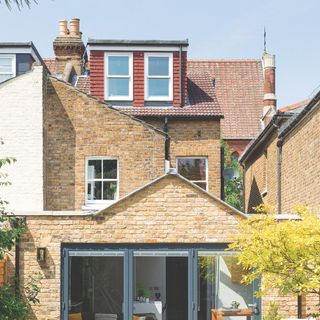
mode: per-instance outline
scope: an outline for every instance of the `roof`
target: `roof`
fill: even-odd
[[[38,60],[37,59],[41,62],[43,62],[43,60],[41,56],[35,46],[32,41],[28,41],[30,42],[0,42],[0,51],[1,49],[14,48],[23,49],[27,48],[30,49],[32,54],[34,54],[34,58],[37,58],[34,60]]]
[[[294,129],[306,116],[318,106],[320,105],[320,90],[309,102],[300,113],[296,114],[296,116],[291,118],[290,121],[288,121],[286,125],[281,131],[278,138],[282,139]]]
[[[188,46],[189,44],[187,39],[183,40],[136,40],[104,39],[95,39],[89,38],[88,41],[88,45],[92,46],[97,45],[108,45],[127,46],[131,45],[138,46]]]
[[[214,88],[217,99],[224,115],[224,118],[221,123],[223,139],[253,139],[260,130],[260,119],[262,115],[263,105],[263,79],[262,64],[261,60],[188,60],[188,72],[195,73],[204,71],[209,73],[214,82]]]
[[[215,117],[219,118],[224,117],[215,94],[212,80],[209,74],[205,72],[200,73],[188,73],[187,78],[187,87],[189,103],[186,107],[157,107],[153,106],[137,107],[118,107],[123,111],[131,115],[139,117],[161,117],[165,116],[176,117]]]
[[[203,189],[189,180],[185,178],[176,172],[176,170],[172,169],[169,172],[157,178],[143,186],[137,189],[118,200],[116,201],[106,208],[95,213],[98,214],[102,214],[104,211],[109,209],[124,201],[145,189],[148,188],[159,181],[165,179],[169,177],[174,177],[181,180],[185,183],[192,186],[194,188],[204,194],[208,196],[213,200],[224,206],[225,208],[230,210],[236,214],[243,217],[243,218],[247,218],[247,215],[240,211],[236,209],[222,200],[218,197],[207,191]]]
[[[310,99],[305,99],[305,100],[298,102],[297,103],[282,107],[279,110],[282,112],[294,111],[296,110],[304,107],[309,103]]]

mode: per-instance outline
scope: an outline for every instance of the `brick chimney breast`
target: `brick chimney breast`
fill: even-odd
[[[70,61],[72,62],[74,70],[77,75],[81,75],[83,71],[83,58],[85,50],[84,44],[82,40],[82,35],[80,31],[80,19],[75,18],[70,21],[70,32],[68,29],[68,21],[62,19],[59,23],[59,35],[55,39],[53,43],[53,47],[55,55],[56,65],[56,69],[58,74],[63,74],[65,70],[67,62]]]

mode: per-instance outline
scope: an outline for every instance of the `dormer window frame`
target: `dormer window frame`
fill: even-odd
[[[144,57],[145,69],[145,101],[173,101],[173,53],[171,52],[147,52]],[[169,59],[168,72],[168,76],[160,75],[159,76],[153,75],[149,75],[149,57],[168,57]],[[166,96],[150,96],[149,93],[149,79],[168,79],[169,81],[168,95]]]
[[[105,84],[104,87],[104,99],[108,101],[132,101],[133,99],[133,53],[131,52],[105,52],[104,57],[104,66],[105,64],[104,73]],[[129,75],[109,75],[108,70],[109,63],[108,58],[114,56],[124,56],[129,58],[128,69],[129,67],[128,74]],[[128,95],[126,96],[113,96],[115,95],[110,96],[109,91],[109,84],[108,80],[111,79],[118,79],[129,79],[128,90]]]
[[[11,59],[11,71],[13,72],[1,72],[1,68],[0,71],[0,75],[12,75],[11,77],[3,81],[0,81],[0,83],[1,83],[10,79],[16,77],[16,55],[14,54],[0,54],[0,58],[5,58]],[[1,63],[1,59],[0,60],[0,65]]]

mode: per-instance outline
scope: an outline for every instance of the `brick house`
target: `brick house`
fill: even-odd
[[[17,214],[26,217],[27,230],[8,266],[8,278],[20,277],[21,285],[37,270],[43,277],[39,298],[42,303],[32,306],[33,319],[145,319],[190,319],[209,320],[211,308],[230,307],[232,300],[240,301],[240,308],[253,308],[255,320],[260,318],[271,298],[257,299],[253,294],[258,283],[246,287],[240,283],[241,273],[234,260],[233,253],[224,251],[241,220],[248,217],[220,200],[221,180],[220,140],[224,112],[212,82],[213,73],[204,71],[201,67],[187,63],[187,41],[125,41],[89,40],[90,52],[88,61],[79,30],[79,20],[73,19],[68,31],[66,22],[60,23],[60,34],[54,42],[55,59],[33,64],[25,74],[8,79],[0,84],[0,112],[7,112],[5,120],[0,123],[0,130],[5,133],[4,154],[16,157],[18,161],[14,166],[6,168],[12,184],[0,195],[10,200],[10,208]],[[261,93],[261,69],[258,62],[233,62],[240,69],[253,68],[253,79],[257,79],[255,101]],[[242,135],[237,144],[241,140],[248,141],[249,136]],[[250,134],[254,134],[258,127],[250,127]],[[13,268],[17,260],[21,268]],[[286,314],[292,314],[294,309],[288,309]],[[8,112],[13,105],[15,112]],[[90,68],[90,76],[84,74]],[[27,99],[23,88],[28,90]],[[238,99],[235,108],[241,104]]]

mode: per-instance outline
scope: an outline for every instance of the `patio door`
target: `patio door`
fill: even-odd
[[[252,308],[256,313],[253,319],[260,320],[260,308],[259,301],[254,297],[254,293],[257,289],[257,284],[248,287],[240,282],[243,271],[237,264],[234,255],[221,249],[216,251],[209,248],[180,247],[172,245],[158,245],[124,246],[111,245],[107,247],[101,246],[83,249],[80,244],[78,249],[63,248],[62,281],[62,307],[61,316],[62,320],[68,320],[71,314],[80,315],[82,320],[211,320],[211,309],[231,308],[232,301],[239,302],[239,308]],[[241,317],[234,318],[230,317],[229,320],[242,320]]]

